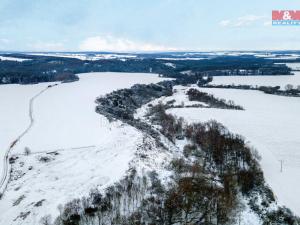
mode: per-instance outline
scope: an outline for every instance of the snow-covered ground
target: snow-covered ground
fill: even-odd
[[[79,53],[26,53],[30,55],[41,56],[50,56],[57,57],[70,58],[74,58],[82,60],[89,60],[91,61],[103,59],[116,59],[125,60],[129,58],[136,58],[136,55],[128,54],[116,54],[118,53],[112,54],[97,54]]]
[[[176,64],[172,63],[164,63],[164,65],[165,65],[172,68],[176,68]]]
[[[21,62],[30,60],[32,59],[27,59],[12,57],[4,56],[0,56],[0,60],[5,61],[12,61]]]
[[[258,91],[223,89],[211,89],[203,88],[202,91],[213,94],[219,98],[223,98],[227,100],[232,100],[237,104],[243,106],[246,110],[228,110],[209,108],[179,108],[169,109],[168,112],[184,118],[190,122],[205,121],[214,119],[222,123],[233,132],[243,135],[249,143],[257,149],[262,158],[261,164],[265,175],[266,180],[278,198],[278,202],[290,208],[298,215],[300,215],[300,191],[299,187],[300,175],[300,140],[298,131],[300,126],[300,98],[285,97],[273,95],[268,95]],[[281,160],[283,163],[283,171],[280,172]]]
[[[48,83],[41,83],[43,84],[29,85],[18,85],[14,84],[6,85],[0,85],[0,102],[1,106],[0,111],[0,125],[1,123],[0,134],[1,138],[0,139],[0,174],[2,174],[2,160],[5,152],[9,147],[12,142],[26,129],[30,122],[28,112],[29,114],[29,101],[31,97],[32,97],[45,88],[50,84]]]
[[[208,56],[211,58],[219,56],[254,56],[254,57],[270,59],[275,60],[284,60],[282,59],[288,60],[292,60],[300,58],[300,54],[286,53],[264,52],[249,52],[241,51],[243,52],[237,51],[216,51],[212,52],[190,52],[176,53],[172,55],[175,56],[183,56],[185,57],[192,56],[192,59],[198,57],[204,56]]]
[[[292,72],[296,75],[290,75],[268,76],[217,76],[213,77],[213,81],[209,84],[216,85],[223,85],[221,84],[228,85],[242,85],[263,86],[280,86],[283,90],[287,84],[291,84],[295,87],[297,87],[300,83],[300,72]]]
[[[137,144],[142,143],[142,134],[131,127],[122,125],[118,123],[114,123],[105,127],[107,130],[105,134],[107,140],[100,145],[80,148],[76,148],[57,151],[58,155],[52,154],[36,154],[32,153],[28,156],[21,156],[13,167],[12,180],[9,184],[5,194],[0,203],[1,216],[0,217],[0,224],[10,224],[15,220],[15,224],[39,224],[39,219],[44,215],[49,214],[53,217],[57,216],[59,212],[57,208],[59,204],[63,204],[76,198],[80,198],[87,195],[91,189],[97,187],[103,189],[122,178],[129,166],[128,164],[133,158],[137,148]],[[24,221],[20,216],[28,212],[30,213]],[[46,162],[39,160],[43,157],[48,157],[50,161]],[[43,201],[41,206],[35,206],[39,201]],[[16,203],[20,198],[24,198],[18,204]],[[90,134],[87,129],[85,137]],[[99,137],[103,134],[98,133]]]
[[[215,76],[210,84],[215,85],[233,85],[231,84],[238,85],[243,85],[262,86],[280,86],[283,90],[287,84],[291,84],[296,88],[299,84],[300,86],[300,72],[297,70],[300,70],[300,63],[286,63],[287,66],[291,68],[294,74],[295,75],[290,75],[268,76]]]
[[[95,101],[96,97],[103,95],[117,89],[129,87],[136,83],[151,83],[163,80],[156,75],[147,74],[111,73],[91,73],[89,74],[81,74],[79,82],[61,84],[48,90],[35,101],[34,111],[34,115],[36,122],[29,133],[17,145],[14,152],[22,153],[25,146],[29,147],[33,152],[36,151],[75,147],[102,144],[108,137],[104,135],[108,128],[106,128],[107,123],[107,119],[95,112]],[[11,97],[10,101],[14,101]]]
[[[183,57],[171,58],[167,58],[163,57],[161,58],[157,58],[155,59],[170,61],[186,60],[203,60],[208,58],[206,58],[200,57],[202,58],[197,57],[193,58],[194,57],[185,57],[187,58]]]
[[[265,53],[266,54],[261,53],[259,54],[255,54],[254,56],[268,59],[277,60],[292,60],[300,58],[300,55],[298,54],[281,54]]]
[[[292,70],[300,70],[300,63],[286,63],[286,66],[290,67]]]
[[[97,186],[105,187],[120,179],[128,168],[128,163],[132,160],[138,144],[141,144],[143,138],[140,132],[129,126],[124,125],[119,122],[109,123],[105,117],[95,112],[95,100],[97,96],[105,94],[117,89],[129,87],[136,83],[153,83],[163,80],[155,74],[108,73],[79,74],[80,80],[77,82],[61,84],[47,90],[35,100],[33,108],[34,125],[31,129],[14,148],[12,154],[16,154],[19,158],[13,166],[14,170],[11,181],[3,197],[0,201],[0,224],[37,224],[40,217],[46,214],[58,215],[57,205],[87,194],[91,188]],[[32,85],[0,85],[1,121],[1,150],[0,155],[2,164],[3,153],[15,139],[29,124],[28,108],[29,104],[29,99],[49,85],[49,83]],[[29,156],[22,155],[26,146],[32,150]],[[39,159],[43,156],[49,157],[51,161],[45,162]],[[45,153],[45,152],[58,151],[58,155]],[[30,211],[25,220],[20,217],[25,215]],[[42,200],[42,206],[35,205]]]

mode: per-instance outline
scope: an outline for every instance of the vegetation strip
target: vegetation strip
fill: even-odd
[[[238,222],[242,204],[241,199],[247,199],[249,207],[261,218],[264,224],[298,224],[300,220],[296,217],[286,208],[277,206],[273,193],[265,183],[262,171],[258,162],[259,158],[254,150],[248,147],[242,137],[231,133],[222,125],[214,121],[205,123],[187,124],[181,119],[166,113],[165,105],[159,104],[150,108],[151,123],[159,125],[160,129],[156,129],[148,124],[133,117],[134,111],[151,100],[171,93],[173,82],[163,82],[156,85],[136,85],[129,89],[123,89],[109,94],[105,97],[97,99],[97,112],[103,114],[112,120],[119,119],[149,134],[156,134],[157,136],[161,133],[171,141],[175,143],[178,137],[182,136],[188,143],[184,148],[183,155],[173,160],[168,169],[173,172],[167,184],[162,184],[156,171],[145,174],[138,174],[134,168],[130,169],[127,176],[119,182],[108,188],[104,193],[97,190],[92,190],[87,198],[73,200],[66,204],[61,214],[56,220],[57,224],[69,225],[88,224],[178,224],[225,224]]]

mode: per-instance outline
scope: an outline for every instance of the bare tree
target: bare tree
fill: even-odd
[[[24,154],[26,155],[30,155],[31,153],[31,151],[29,147],[25,147],[24,150]]]
[[[43,225],[51,225],[51,219],[52,221],[51,215],[47,215],[43,217],[40,219],[40,224]]]
[[[284,87],[286,88],[284,89],[288,91],[293,89],[293,85],[292,84],[288,84]]]

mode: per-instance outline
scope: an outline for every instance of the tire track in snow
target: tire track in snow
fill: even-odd
[[[29,116],[30,122],[27,128],[13,141],[12,142],[9,147],[6,151],[3,160],[3,170],[0,182],[0,200],[3,195],[7,187],[8,182],[10,177],[11,168],[11,164],[9,162],[9,155],[10,153],[23,136],[27,134],[32,127],[34,123],[33,109],[33,105],[36,98],[37,98],[46,91],[50,88],[57,85],[49,85],[44,89],[39,92],[34,96],[30,99],[29,104]]]
[[[49,150],[49,149],[47,150],[31,152],[30,155],[36,155],[45,153],[46,154],[50,154],[62,152],[67,151],[73,151],[85,149],[89,149],[96,148],[96,145],[91,145],[87,146],[72,147],[68,148],[60,148]],[[23,156],[26,154],[22,153],[18,153],[20,154],[14,154],[17,156]]]

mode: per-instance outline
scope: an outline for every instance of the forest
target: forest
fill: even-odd
[[[21,62],[0,60],[0,84],[16,83],[21,84],[25,84],[54,81],[75,81],[79,78],[74,74],[90,72],[122,72],[157,73],[167,77],[173,77],[177,78],[185,76],[182,72],[187,71],[192,71],[192,73],[200,73],[211,76],[239,74],[243,71],[248,71],[247,74],[258,75],[287,75],[291,73],[290,69],[283,64],[277,64],[272,60],[250,56],[222,56],[200,60],[164,60],[157,58],[159,54],[148,55],[142,54],[135,58],[123,60],[115,59],[102,59],[93,61],[87,60],[82,60],[74,58],[67,58],[51,56],[40,56],[17,53],[5,55],[5,56],[22,58],[27,59],[31,59]],[[171,67],[165,64],[170,62],[175,66]],[[281,62],[277,60],[276,63]]]

